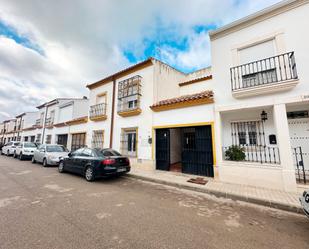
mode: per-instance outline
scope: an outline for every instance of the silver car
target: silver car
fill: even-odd
[[[69,152],[64,146],[55,144],[54,145],[48,144],[44,144],[39,146],[37,150],[35,150],[32,159],[32,163],[40,162],[45,167],[49,165],[58,165],[59,163],[59,159],[63,157],[68,155]]]
[[[304,191],[302,196],[299,198],[304,212],[307,216],[309,219],[309,190],[305,191]]]

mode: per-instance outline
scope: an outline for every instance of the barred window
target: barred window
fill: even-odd
[[[51,144],[52,135],[48,135],[47,134],[45,143],[47,144]]]
[[[248,121],[246,122],[233,122],[231,123],[232,143],[234,145],[265,145],[265,135],[263,125],[261,121]]]
[[[92,148],[98,148],[103,149],[104,147],[104,131],[102,130],[94,130],[92,133]]]
[[[72,134],[72,138],[71,151],[74,151],[80,148],[85,147],[85,143],[86,133],[79,133],[77,134]]]
[[[137,109],[140,107],[141,85],[141,76],[135,76],[133,77],[128,79],[120,82],[118,84],[118,112],[128,111],[132,110]]]
[[[126,129],[122,129],[121,140],[121,154],[132,157],[136,157],[137,155],[137,128],[130,128]]]
[[[39,143],[41,142],[41,134],[37,134],[36,138],[36,142]]]

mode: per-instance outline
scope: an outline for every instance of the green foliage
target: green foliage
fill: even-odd
[[[244,161],[246,156],[244,150],[245,149],[241,147],[236,145],[231,145],[225,152],[225,156],[227,160],[236,161]]]

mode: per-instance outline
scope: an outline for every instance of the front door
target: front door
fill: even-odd
[[[57,144],[62,145],[66,148],[67,148],[68,135],[66,134],[61,134],[63,135],[58,135],[57,140]]]
[[[190,127],[182,129],[182,136],[183,140],[182,145],[182,172],[190,174],[212,177],[214,176],[213,165],[213,154],[212,141],[211,126],[203,126],[199,127]]]
[[[309,118],[299,118],[297,119],[289,119],[288,122],[289,126],[290,140],[292,148],[294,148],[301,147],[303,159],[303,164],[306,170],[309,170]]]
[[[169,171],[170,167],[170,130],[168,129],[157,129],[156,132],[156,169],[161,170]]]

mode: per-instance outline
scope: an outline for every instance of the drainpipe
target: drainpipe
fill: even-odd
[[[46,106],[45,113],[43,121],[43,128],[41,141],[43,145],[44,143],[45,129],[47,116],[48,106]]]
[[[113,78],[113,86],[112,103],[111,120],[110,137],[110,142],[109,147],[112,148],[113,144],[113,135],[114,125],[114,121],[115,105],[115,98],[116,84],[116,80],[117,79]]]

